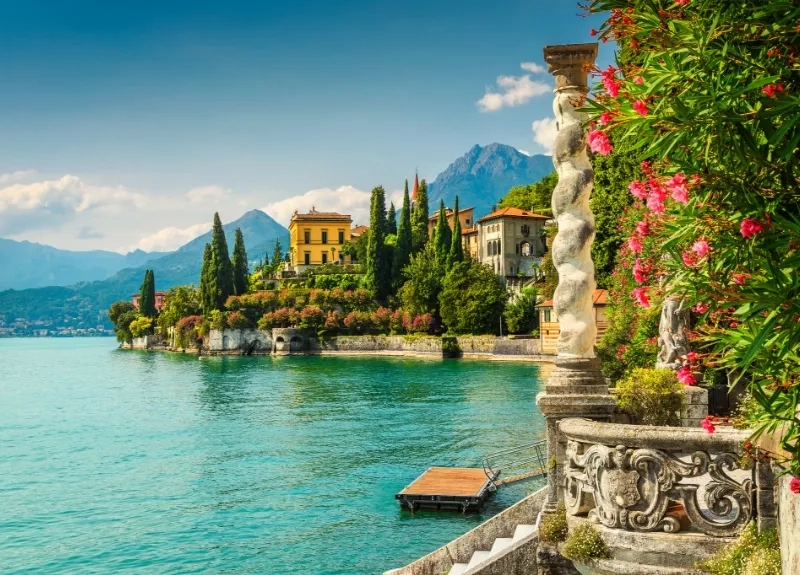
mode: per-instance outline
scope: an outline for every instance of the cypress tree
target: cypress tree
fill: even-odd
[[[389,208],[387,219],[387,234],[393,235],[397,235],[398,232],[397,223],[396,209],[392,201]]]
[[[203,263],[201,271],[201,275],[199,285],[200,289],[201,305],[205,314],[209,314],[214,308],[215,296],[213,292],[212,279],[212,249],[210,243],[206,243],[203,256]]]
[[[235,238],[232,263],[233,275],[233,287],[235,295],[241,295],[246,293],[249,285],[249,266],[242,232],[238,227],[235,232]]]
[[[231,261],[224,230],[218,213],[215,213],[212,232],[211,249],[211,290],[214,295],[214,309],[218,310],[222,310],[228,297],[234,293],[233,278],[233,267]]]
[[[379,301],[383,301],[389,295],[391,282],[391,269],[387,251],[385,247],[385,238],[387,226],[385,204],[385,190],[379,186],[372,191],[369,235],[368,239],[366,259],[366,275],[365,280],[367,288],[371,290]]]
[[[447,220],[446,209],[443,200],[441,200],[438,218],[434,234],[434,245],[437,261],[442,265],[446,266],[452,240],[452,234]]]
[[[394,288],[399,289],[403,282],[403,269],[407,266],[410,261],[412,246],[411,217],[411,211],[409,194],[407,180],[406,183],[400,215],[400,219],[394,256],[392,262],[392,279]]]
[[[456,196],[454,206],[454,224],[452,234],[452,239],[448,259],[448,263],[450,267],[465,260],[461,238],[461,226],[459,216],[459,205],[458,196]]]
[[[271,260],[270,261],[270,265],[273,269],[273,273],[278,273],[280,265],[283,260],[282,245],[281,247],[280,239],[276,238]]]
[[[419,185],[417,200],[412,215],[412,252],[416,253],[422,250],[428,241],[428,225],[429,211],[426,180],[424,178]]]
[[[156,316],[155,301],[155,292],[154,275],[152,270],[146,270],[144,278],[140,288],[139,308],[139,312],[141,316],[152,318]]]

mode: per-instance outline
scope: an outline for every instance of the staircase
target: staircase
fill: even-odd
[[[490,550],[478,550],[474,551],[468,563],[454,563],[449,572],[449,575],[462,575],[472,570],[482,564],[490,560],[515,543],[524,539],[532,535],[536,530],[536,526],[529,524],[521,524],[516,526],[513,536],[510,538],[499,538],[495,539]]]

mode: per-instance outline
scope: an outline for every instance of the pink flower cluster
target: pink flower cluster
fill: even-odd
[[[779,83],[773,83],[775,84],[770,84],[763,87],[762,91],[767,97],[771,98],[775,98],[778,93],[784,92],[784,86]]]
[[[746,218],[741,222],[740,231],[741,235],[745,238],[751,238],[764,230],[764,225],[760,222],[754,219],[750,218]]]
[[[800,494],[800,478],[794,477],[790,480],[789,484],[789,488],[792,493],[796,494]]]
[[[733,281],[738,285],[744,285],[746,281],[746,275],[741,273],[734,273],[732,276]]]
[[[690,386],[696,385],[697,381],[692,372],[691,366],[687,365],[684,365],[677,370],[676,375],[679,382],[685,385]]]
[[[646,102],[642,100],[638,100],[633,103],[632,107],[639,115],[643,116],[647,116],[648,112],[648,108]]]
[[[696,313],[702,314],[707,312],[709,308],[709,306],[703,302],[697,302],[693,308],[691,309]]]
[[[677,173],[663,183],[653,176],[648,163],[647,168],[649,177],[646,184],[640,181],[634,181],[629,184],[629,190],[634,197],[641,200],[645,200],[648,208],[656,214],[664,213],[665,209],[665,200],[670,195],[674,201],[687,205],[689,198],[689,193],[686,176],[680,172]]]
[[[643,287],[637,287],[632,290],[631,298],[636,300],[638,304],[642,307],[647,308],[651,305],[647,294],[647,288]]]
[[[701,422],[701,425],[709,434],[713,434],[716,430],[713,420],[712,416],[708,416]]]
[[[613,66],[609,65],[607,69],[601,73],[605,89],[610,96],[616,98],[619,94],[622,83],[616,77],[617,70]]]
[[[606,132],[599,130],[593,130],[588,133],[587,140],[590,148],[592,152],[605,156],[609,154],[613,149],[608,136]]]
[[[675,0],[676,4],[683,6],[687,5],[692,1],[690,0]]]
[[[610,112],[607,111],[602,113],[599,117],[598,121],[599,125],[603,126],[608,125],[612,120],[613,116],[614,115]]]
[[[637,283],[642,284],[646,282],[649,278],[650,266],[642,262],[641,258],[636,258],[632,270],[634,278]]]
[[[690,267],[695,266],[698,262],[712,251],[712,249],[706,239],[698,239],[692,246],[689,251],[684,251],[682,254],[682,260],[685,266]]]
[[[667,180],[665,184],[667,188],[671,193],[673,200],[674,200],[685,205],[688,203],[688,189],[686,184],[687,182],[685,175],[679,172]]]
[[[643,246],[642,239],[648,235],[649,231],[649,224],[647,220],[643,220],[638,223],[633,235],[628,240],[627,244],[632,253],[638,254],[643,251]]]

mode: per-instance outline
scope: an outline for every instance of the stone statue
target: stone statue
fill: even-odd
[[[659,350],[656,364],[656,368],[668,368],[676,370],[682,366],[683,362],[680,358],[686,356],[690,350],[689,342],[686,332],[689,327],[689,310],[683,307],[683,301],[675,296],[669,296],[663,301],[661,315],[659,323],[659,333],[658,342]]]

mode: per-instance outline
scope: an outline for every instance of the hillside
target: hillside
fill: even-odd
[[[165,290],[176,285],[198,283],[204,246],[211,238],[210,231],[173,252],[139,266],[123,269],[103,281],[86,282],[67,287],[49,287],[34,289],[0,291],[0,320],[10,323],[19,317],[29,322],[50,322],[54,325],[70,325],[74,327],[95,327],[99,325],[109,325],[104,313],[115,300],[126,299],[139,290],[146,269],[154,269],[157,290]],[[288,230],[260,210],[251,210],[237,220],[223,225],[231,251],[233,247],[235,228],[242,228],[249,259],[254,262],[263,257],[267,248],[271,249],[276,238],[280,239],[284,248],[288,248]]]
[[[125,268],[139,266],[150,260],[162,257],[164,253],[149,253],[139,250],[124,255],[119,253],[101,250],[85,251],[62,250],[49,246],[27,241],[18,241],[0,238],[0,290],[31,288],[49,286],[66,286],[78,283],[104,279]]]
[[[551,156],[540,155],[527,156],[511,146],[494,143],[483,147],[476,145],[463,156],[452,163],[429,184],[429,204],[431,212],[435,211],[438,207],[440,200],[444,199],[447,206],[452,207],[456,194],[462,207],[474,207],[476,219],[490,212],[494,206],[504,197],[511,187],[535,183],[554,170]]]

